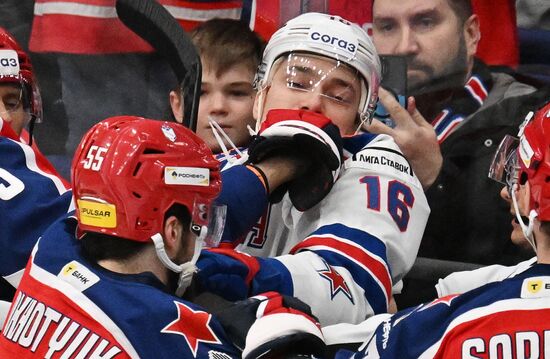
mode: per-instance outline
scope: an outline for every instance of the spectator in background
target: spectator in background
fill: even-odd
[[[492,72],[485,64],[474,57],[480,37],[478,17],[474,14],[469,0],[407,0],[396,3],[390,0],[375,0],[373,6],[373,40],[380,54],[405,56],[408,66],[408,95],[415,96],[418,109],[434,127],[443,157],[442,168],[427,193],[432,211],[421,246],[419,255],[435,258],[487,264],[498,263],[506,264],[515,263],[527,256],[519,254],[517,248],[505,239],[511,231],[508,210],[499,199],[499,189],[486,176],[495,147],[506,134],[516,134],[520,121],[529,110],[544,99],[543,94],[503,73]],[[392,133],[406,155],[419,147],[414,132],[403,128],[391,129],[376,122],[369,130],[377,132]]]
[[[253,105],[256,92],[253,87],[254,76],[261,59],[264,45],[263,41],[244,23],[238,20],[226,19],[213,19],[207,21],[199,26],[191,33],[191,37],[200,54],[202,65],[202,75],[201,94],[196,132],[208,145],[214,153],[220,152],[221,148],[208,121],[215,121],[229,137],[236,146],[246,146],[251,138],[247,126],[253,126],[255,122],[252,112]],[[181,95],[179,89],[170,92],[170,103],[173,115],[181,122],[182,116]]]

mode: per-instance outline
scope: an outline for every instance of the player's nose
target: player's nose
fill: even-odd
[[[322,113],[323,107],[323,99],[321,95],[315,92],[310,92],[301,100],[300,109],[312,111],[313,112]]]

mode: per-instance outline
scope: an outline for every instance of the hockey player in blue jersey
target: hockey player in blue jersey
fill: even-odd
[[[257,76],[258,91],[253,112],[258,122],[258,135],[248,150],[240,153],[238,161],[229,158],[223,173],[242,170],[239,164],[244,162],[257,169],[266,161],[282,156],[299,158],[289,176],[296,176],[278,189],[270,183],[271,174],[265,174],[267,186],[259,188],[258,195],[245,202],[246,211],[236,212],[229,206],[228,215],[246,219],[250,217],[249,203],[255,206],[269,194],[272,202],[258,223],[245,236],[237,251],[224,249],[206,252],[200,257],[198,278],[204,288],[234,300],[267,290],[274,290],[297,297],[310,304],[323,325],[341,322],[358,323],[370,315],[387,312],[393,287],[413,265],[429,212],[422,186],[409,163],[390,136],[357,133],[363,122],[370,120],[376,104],[380,73],[380,63],[373,45],[364,30],[340,17],[308,12],[292,20],[275,33],[267,45]],[[258,178],[253,175],[243,176],[232,182],[225,178],[221,201],[228,195],[239,195],[239,188],[257,189]],[[338,138],[331,130],[331,121],[343,136],[343,152],[339,151]],[[400,108],[408,116],[421,116],[412,107],[409,111]],[[312,153],[319,153],[318,159],[308,155]],[[233,233],[229,238],[234,240],[238,233]]]
[[[42,115],[42,106],[40,94],[37,83],[29,56],[24,52],[13,36],[4,29],[0,27],[0,117],[13,131],[18,136],[25,136],[24,140],[32,142],[32,129],[35,123],[41,121]],[[30,135],[25,131],[23,131],[28,128]]]
[[[50,357],[109,358],[239,358],[244,346],[244,357],[255,358],[257,351],[300,350],[323,343],[320,329],[304,305],[274,293],[269,293],[247,301],[237,321],[227,321],[235,315],[213,315],[179,297],[187,288],[195,270],[195,262],[203,245],[216,246],[223,223],[223,211],[212,203],[221,186],[218,165],[205,143],[190,131],[178,124],[126,116],[109,118],[97,124],[84,137],[73,160],[72,178],[77,213],[56,221],[42,236],[33,250],[0,337],[0,358]],[[240,349],[230,341],[239,337]],[[269,334],[261,331],[265,325],[270,328]],[[221,321],[230,326],[227,332],[222,326]]]
[[[524,236],[535,250],[538,261],[513,277],[494,282],[462,294],[451,294],[428,303],[404,310],[392,315],[375,316],[353,329],[337,326],[324,328],[325,338],[331,343],[352,338],[360,338],[362,334],[373,333],[357,353],[340,351],[336,358],[499,358],[550,358],[550,243],[550,128],[550,104],[546,104],[534,117],[529,116],[520,129],[518,138],[505,137],[498,149],[490,171],[490,177],[506,185],[503,193],[512,200],[516,217]]]
[[[68,186],[38,149],[35,143],[28,145],[32,140],[32,130],[34,123],[41,121],[42,108],[39,89],[30,58],[22,49],[11,34],[0,27],[0,276],[0,299],[11,300],[13,293],[11,286],[17,285],[30,252],[37,239],[52,222],[70,209],[71,195],[68,191]],[[0,308],[0,318],[4,316]]]

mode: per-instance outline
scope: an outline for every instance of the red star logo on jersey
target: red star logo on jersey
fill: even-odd
[[[460,294],[452,294],[434,300],[431,302],[418,309],[418,312],[423,311],[434,306],[442,303],[448,305],[446,306],[450,306],[453,299],[457,297]]]
[[[347,284],[342,276],[336,271],[330,265],[326,264],[327,268],[324,270],[318,271],[319,275],[323,278],[329,281],[331,289],[331,299],[335,299],[333,298],[339,293],[337,292],[342,292],[345,296],[349,298],[352,303],[354,303],[352,295],[350,290]]]
[[[184,337],[195,358],[197,356],[198,342],[218,344],[222,344],[221,342],[212,329],[209,324],[212,316],[204,311],[194,311],[183,303],[174,301],[176,305],[178,313],[178,318],[176,319],[160,331],[163,333],[176,334],[181,335]]]

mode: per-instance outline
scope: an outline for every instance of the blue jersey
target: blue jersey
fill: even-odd
[[[0,266],[0,274],[16,287],[34,245],[42,233],[56,220],[68,212],[71,208],[72,195],[66,184],[58,175],[46,159],[34,148],[6,136],[0,136],[0,251],[1,255]]]
[[[114,273],[82,258],[79,241],[75,237],[77,221],[71,216],[56,222],[43,234],[33,251],[0,336],[0,358],[28,358],[32,357],[65,358],[211,358],[240,358],[240,353],[227,339],[222,327],[214,317],[199,307],[169,293],[161,282],[150,272],[133,275]]]
[[[397,313],[383,320],[362,350],[354,355],[339,352],[338,359],[349,358],[479,358],[550,358],[550,264],[537,264],[512,278],[489,284],[460,295],[450,295]]]

